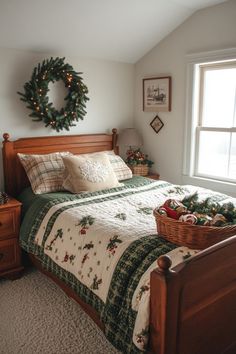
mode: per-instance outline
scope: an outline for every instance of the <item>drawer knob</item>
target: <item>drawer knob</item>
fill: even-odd
[[[3,253],[0,253],[0,261],[3,259],[4,255]]]

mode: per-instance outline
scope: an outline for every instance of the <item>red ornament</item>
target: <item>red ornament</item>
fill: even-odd
[[[167,216],[174,219],[179,219],[179,216],[177,211],[172,209],[169,207],[165,207],[165,208],[167,212]]]
[[[179,219],[180,215],[188,213],[187,208],[180,202],[174,199],[169,199],[167,200],[166,200],[162,207],[165,208],[166,211],[168,216],[174,219]]]

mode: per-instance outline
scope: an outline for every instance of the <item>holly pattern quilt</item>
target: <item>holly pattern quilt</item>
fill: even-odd
[[[149,323],[150,272],[157,267],[156,259],[163,254],[170,255],[174,266],[198,251],[182,247],[178,247],[157,236],[155,219],[153,215],[153,209],[163,204],[166,199],[171,198],[181,199],[196,192],[197,187],[185,186],[175,186],[163,181],[154,181],[143,178],[135,178],[121,187],[97,192],[74,195],[59,193],[49,200],[42,201],[38,199],[27,212],[22,223],[20,239],[21,246],[28,252],[35,254],[41,261],[44,267],[54,273],[73,288],[83,300],[95,308],[104,324],[106,337],[123,353],[137,353],[146,351],[148,340]],[[216,193],[216,200],[225,200],[225,196]],[[204,195],[209,196],[209,191],[201,189]]]

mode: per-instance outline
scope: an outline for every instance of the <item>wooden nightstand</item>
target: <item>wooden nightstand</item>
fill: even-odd
[[[146,177],[151,179],[158,180],[159,180],[160,176],[158,173],[151,173],[146,176]]]
[[[23,268],[21,264],[21,251],[18,238],[19,238],[20,217],[21,209],[21,203],[11,197],[8,202],[0,206],[0,277],[5,277],[13,279],[18,277]]]

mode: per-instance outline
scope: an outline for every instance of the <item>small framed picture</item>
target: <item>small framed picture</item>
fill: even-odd
[[[171,76],[165,77],[159,77],[147,78],[143,79],[143,111],[150,112],[171,111]]]
[[[154,119],[151,121],[150,125],[154,130],[157,134],[159,132],[164,125],[164,124],[160,118],[159,118],[157,114]]]

